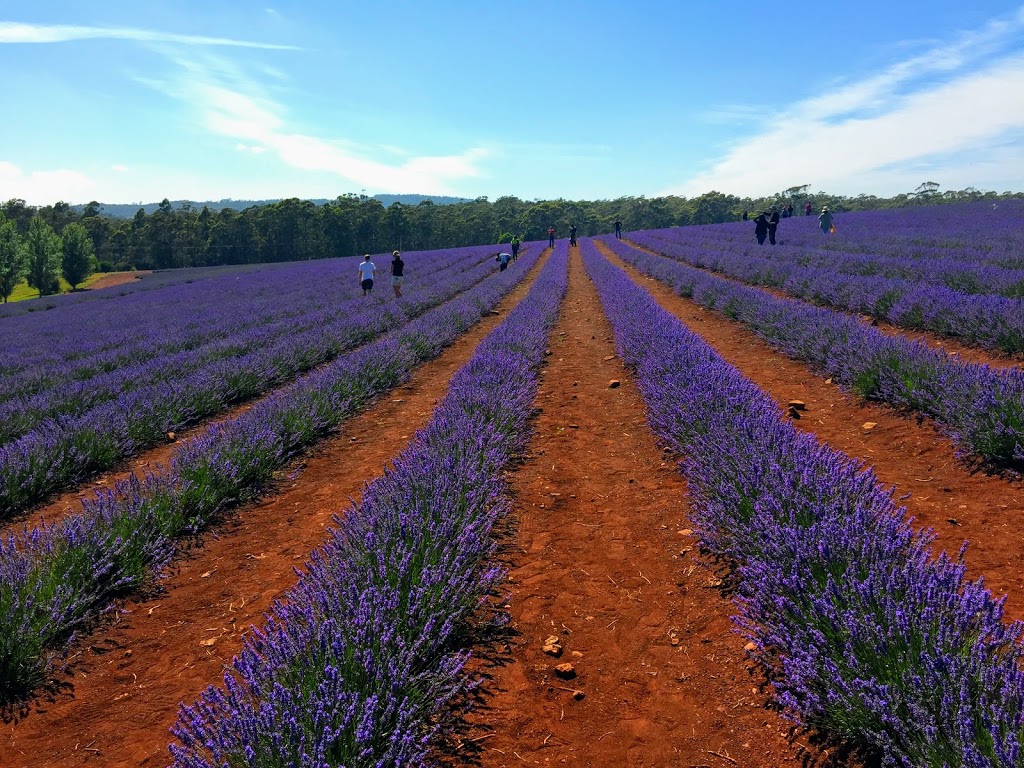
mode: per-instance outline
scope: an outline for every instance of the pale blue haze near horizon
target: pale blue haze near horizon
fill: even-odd
[[[801,183],[830,193],[893,195],[932,180],[946,189],[1022,190],[1024,178],[1024,6],[1018,0],[797,3],[583,2],[309,2],[276,4],[185,0],[162,4],[113,2],[0,3],[0,200],[136,203],[173,199],[332,198],[345,193],[401,193],[584,199],[722,192],[760,197]]]

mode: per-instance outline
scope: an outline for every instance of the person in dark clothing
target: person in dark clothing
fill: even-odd
[[[779,212],[775,206],[772,206],[770,215],[768,221],[768,227],[767,231],[769,243],[775,246],[776,242],[776,234],[780,218]]]
[[[768,232],[768,218],[766,212],[761,212],[755,219],[755,236],[759,245],[763,245]]]
[[[391,264],[391,282],[396,298],[400,298],[402,286],[404,282],[404,262],[401,258],[398,249],[393,252],[393,260]]]
[[[618,239],[622,239],[622,225],[620,221],[616,221],[614,224],[615,236]]]
[[[555,243],[555,237],[556,231],[553,227],[549,227],[547,231],[548,236],[549,240],[549,247],[554,247]]]
[[[807,202],[804,207],[805,212],[805,216],[809,216],[811,215],[813,211],[813,207],[811,203],[812,202]]]
[[[749,216],[748,215],[748,211],[744,210],[742,214],[742,220],[744,221],[748,221]]]
[[[577,246],[576,235],[577,230],[575,224],[570,224],[570,246]]]

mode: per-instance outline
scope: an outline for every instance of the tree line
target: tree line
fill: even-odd
[[[795,186],[766,198],[743,198],[714,191],[695,197],[625,197],[612,200],[582,201],[559,200],[525,201],[512,196],[441,205],[425,200],[414,206],[396,202],[387,207],[374,198],[346,194],[320,205],[308,200],[288,199],[242,210],[198,208],[187,203],[176,208],[166,198],[151,214],[141,207],[131,219],[104,216],[100,203],[92,202],[77,211],[65,202],[35,208],[16,198],[0,205],[0,293],[6,298],[23,277],[42,294],[56,292],[60,274],[74,287],[97,268],[102,271],[169,268],[302,260],[398,250],[418,250],[508,242],[514,234],[525,240],[545,240],[548,227],[554,227],[561,238],[573,223],[581,236],[611,232],[616,220],[628,231],[740,220],[744,211],[757,211],[774,204],[828,206],[837,212],[1021,196],[972,189],[939,193],[939,185],[928,181],[912,192],[887,198],[865,195],[851,197],[809,192],[809,185]]]

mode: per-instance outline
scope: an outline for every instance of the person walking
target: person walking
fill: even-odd
[[[763,245],[768,232],[768,220],[766,212],[761,212],[755,219],[755,236],[759,245]]]
[[[622,239],[622,226],[621,221],[615,221],[614,224],[615,235],[616,239]]]
[[[553,227],[549,227],[547,231],[549,242],[549,247],[554,247],[555,243],[555,237],[556,231]]]
[[[576,235],[577,229],[574,224],[570,224],[570,246],[574,247],[577,246]]]
[[[499,263],[499,272],[506,270],[511,259],[511,255],[504,252],[500,252],[495,256],[495,260]]]
[[[776,234],[780,219],[780,215],[776,206],[771,206],[771,213],[768,220],[768,227],[767,231],[769,243],[772,245],[776,245]]]
[[[513,235],[510,242],[511,248],[511,258],[513,262],[517,261],[518,253],[520,249],[521,241],[517,235]]]
[[[812,203],[808,201],[804,207],[805,212],[805,216],[809,216],[813,213],[813,208]]]
[[[835,229],[833,221],[833,215],[827,206],[824,206],[821,213],[818,218],[820,230],[825,234],[829,234],[834,233]]]
[[[374,276],[376,268],[369,254],[366,254],[363,262],[359,264],[358,269],[360,276],[361,285],[364,296],[369,295],[373,288],[374,280]]]
[[[748,212],[747,210],[744,210],[742,214],[742,221],[748,221],[749,217]]]
[[[401,258],[399,250],[395,250],[392,255],[393,259],[391,265],[391,282],[396,298],[401,298],[402,285],[404,284],[404,262]]]

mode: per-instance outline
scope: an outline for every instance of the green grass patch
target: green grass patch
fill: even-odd
[[[12,302],[39,298],[39,292],[35,289],[29,287],[26,281],[23,281],[15,287],[14,291],[7,301]],[[88,288],[100,279],[109,275],[122,274],[117,272],[111,273],[95,273],[86,279],[80,286],[80,288]],[[70,284],[62,277],[60,280],[60,293],[66,293],[72,290]]]

